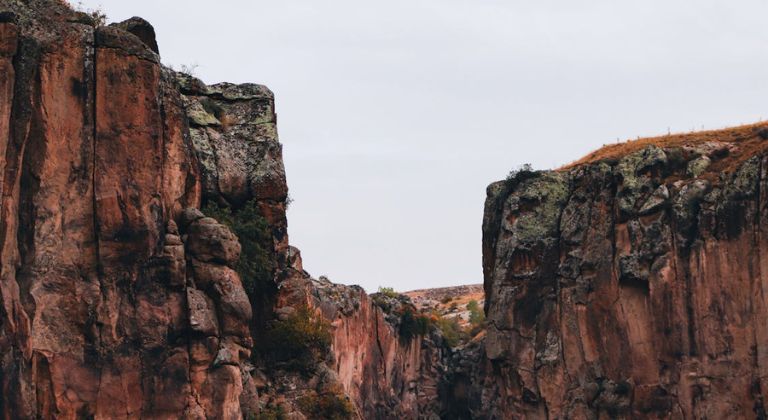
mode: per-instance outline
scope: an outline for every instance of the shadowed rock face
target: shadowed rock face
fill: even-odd
[[[739,154],[739,149],[762,141],[756,127],[735,142],[670,148],[651,146],[610,161],[587,164],[559,172],[524,172],[488,187],[484,225],[483,250],[488,327],[483,349],[466,350],[466,358],[475,360],[474,371],[468,370],[473,392],[466,402],[475,417],[511,418],[764,418],[767,393],[768,353],[766,237],[766,159],[762,151]],[[725,172],[704,174],[709,163],[733,168]]]

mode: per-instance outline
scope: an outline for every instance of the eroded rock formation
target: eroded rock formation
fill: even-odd
[[[271,91],[261,85],[206,84],[160,65],[153,27],[139,17],[108,26],[55,0],[1,0],[0,5],[0,229],[0,415],[4,418],[195,418],[223,419],[252,418],[268,403],[279,397],[289,419],[306,418],[296,400],[324,386],[339,387],[359,418],[434,417],[442,347],[425,344],[426,337],[404,342],[363,290],[312,280],[301,266],[298,250],[288,246],[286,212],[287,188]],[[332,351],[307,376],[271,370],[255,350],[269,323],[302,304],[332,322]],[[200,210],[206,202],[231,213],[251,204],[265,221],[268,238],[260,247],[269,279],[248,286],[237,270],[242,241],[233,230]]]
[[[467,400],[475,417],[496,418],[765,418],[768,360],[766,234],[766,145],[763,126],[749,126],[731,130],[665,138],[631,144],[629,150],[601,151],[605,155],[556,172],[522,171],[488,188],[483,245],[488,324],[484,350],[468,352],[468,358],[474,358],[477,370],[468,372],[474,395]]]
[[[2,295],[0,342],[2,393],[0,408],[4,418],[165,418],[194,417],[240,418],[240,398],[245,392],[242,378],[252,343],[250,331],[251,307],[232,266],[240,254],[237,238],[225,227],[193,210],[200,205],[203,185],[187,127],[187,118],[174,74],[161,66],[154,46],[120,26],[98,27],[87,17],[56,1],[2,2],[0,30],[3,93],[0,117],[2,192],[0,231],[2,235],[0,291]]]

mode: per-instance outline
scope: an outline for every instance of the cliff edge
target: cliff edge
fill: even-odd
[[[764,321],[767,315],[768,269],[766,263],[766,156],[768,129],[762,124],[723,130],[647,139],[601,149],[575,164],[556,171],[520,171],[488,187],[483,233],[483,261],[488,322],[483,359],[473,382],[476,395],[469,412],[478,417],[497,418],[764,418],[768,367],[768,328]]]

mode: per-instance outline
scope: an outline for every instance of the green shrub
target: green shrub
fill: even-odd
[[[440,302],[443,304],[446,304],[452,301],[454,299],[450,296],[445,296],[447,297],[442,298]]]
[[[465,332],[459,324],[456,317],[437,317],[436,324],[437,328],[441,331],[446,344],[450,347],[456,347],[469,339],[467,332]]]
[[[418,335],[422,336],[427,334],[431,323],[429,317],[416,312],[411,306],[404,306],[397,312],[400,317],[399,334],[402,340],[407,342]]]
[[[270,227],[266,220],[258,211],[255,203],[252,199],[239,209],[233,212],[227,207],[221,208],[216,203],[210,202],[202,209],[203,213],[228,226],[237,236],[241,245],[241,255],[237,266],[237,270],[246,291],[250,297],[263,295],[265,291],[274,288],[274,277],[275,263],[273,255],[273,240]]]
[[[387,287],[383,287],[379,286],[378,290],[377,294],[378,293],[385,296],[389,298],[397,298],[401,295],[393,289],[395,288]]]
[[[526,175],[530,174],[534,172],[533,166],[529,163],[524,163],[513,169],[509,172],[506,179],[509,181],[513,180],[519,176],[517,175]]]
[[[313,392],[298,399],[298,405],[301,411],[310,419],[339,420],[347,420],[353,418],[354,410],[353,406],[343,392],[337,388],[333,388],[319,392]]]
[[[484,329],[486,319],[484,311],[479,305],[477,301],[472,300],[467,304],[467,308],[470,313],[469,320],[470,324],[469,333],[471,337],[474,337]]]
[[[485,323],[485,318],[484,309],[480,308],[478,303],[476,300],[472,300],[467,304],[467,308],[470,313],[469,321],[472,326],[479,326]]]
[[[259,414],[252,418],[252,420],[286,420],[287,418],[285,411],[282,406],[278,405],[273,407],[266,407],[261,410]]]
[[[390,287],[383,287],[379,286],[378,291],[370,296],[373,302],[384,312],[390,315],[394,309],[399,306],[399,300],[401,295],[392,288]]]
[[[329,322],[322,318],[315,315],[309,307],[301,306],[292,314],[284,320],[276,320],[268,328],[262,340],[257,340],[257,344],[266,361],[280,365],[292,370],[307,374],[313,372],[315,368],[328,354],[332,339],[331,328]]]

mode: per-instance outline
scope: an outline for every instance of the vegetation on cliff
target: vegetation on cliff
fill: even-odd
[[[344,420],[353,419],[354,409],[349,400],[341,389],[337,387],[332,387],[319,391],[313,391],[309,394],[299,398],[298,403],[299,407],[303,413],[312,419]]]
[[[266,361],[277,364],[281,367],[307,374],[313,372],[316,367],[324,360],[330,349],[332,337],[330,324],[324,318],[315,315],[308,306],[299,306],[294,312],[283,319],[274,321],[262,338],[256,345]]]
[[[438,331],[444,342],[448,347],[453,348],[463,345],[482,331],[485,325],[485,314],[477,300],[471,298],[472,294],[457,296],[442,296],[438,299],[424,299],[419,293],[429,291],[415,291],[402,294],[389,287],[379,287],[378,292],[371,295],[372,300],[382,309],[396,328],[400,338],[404,342],[408,342],[418,336],[428,335],[432,331]]]
[[[407,342],[417,336],[421,336],[425,335],[429,332],[431,321],[429,317],[416,311],[416,309],[409,305],[405,305],[396,311],[397,315],[400,317],[399,332],[401,339]]]
[[[219,207],[216,203],[210,202],[202,209],[205,214],[228,226],[237,236],[241,245],[241,255],[237,265],[237,270],[246,291],[250,297],[258,295],[269,287],[273,287],[273,276],[275,265],[272,255],[272,236],[269,224],[259,212],[254,201],[252,200],[247,202],[240,208],[234,211],[227,207]]]

